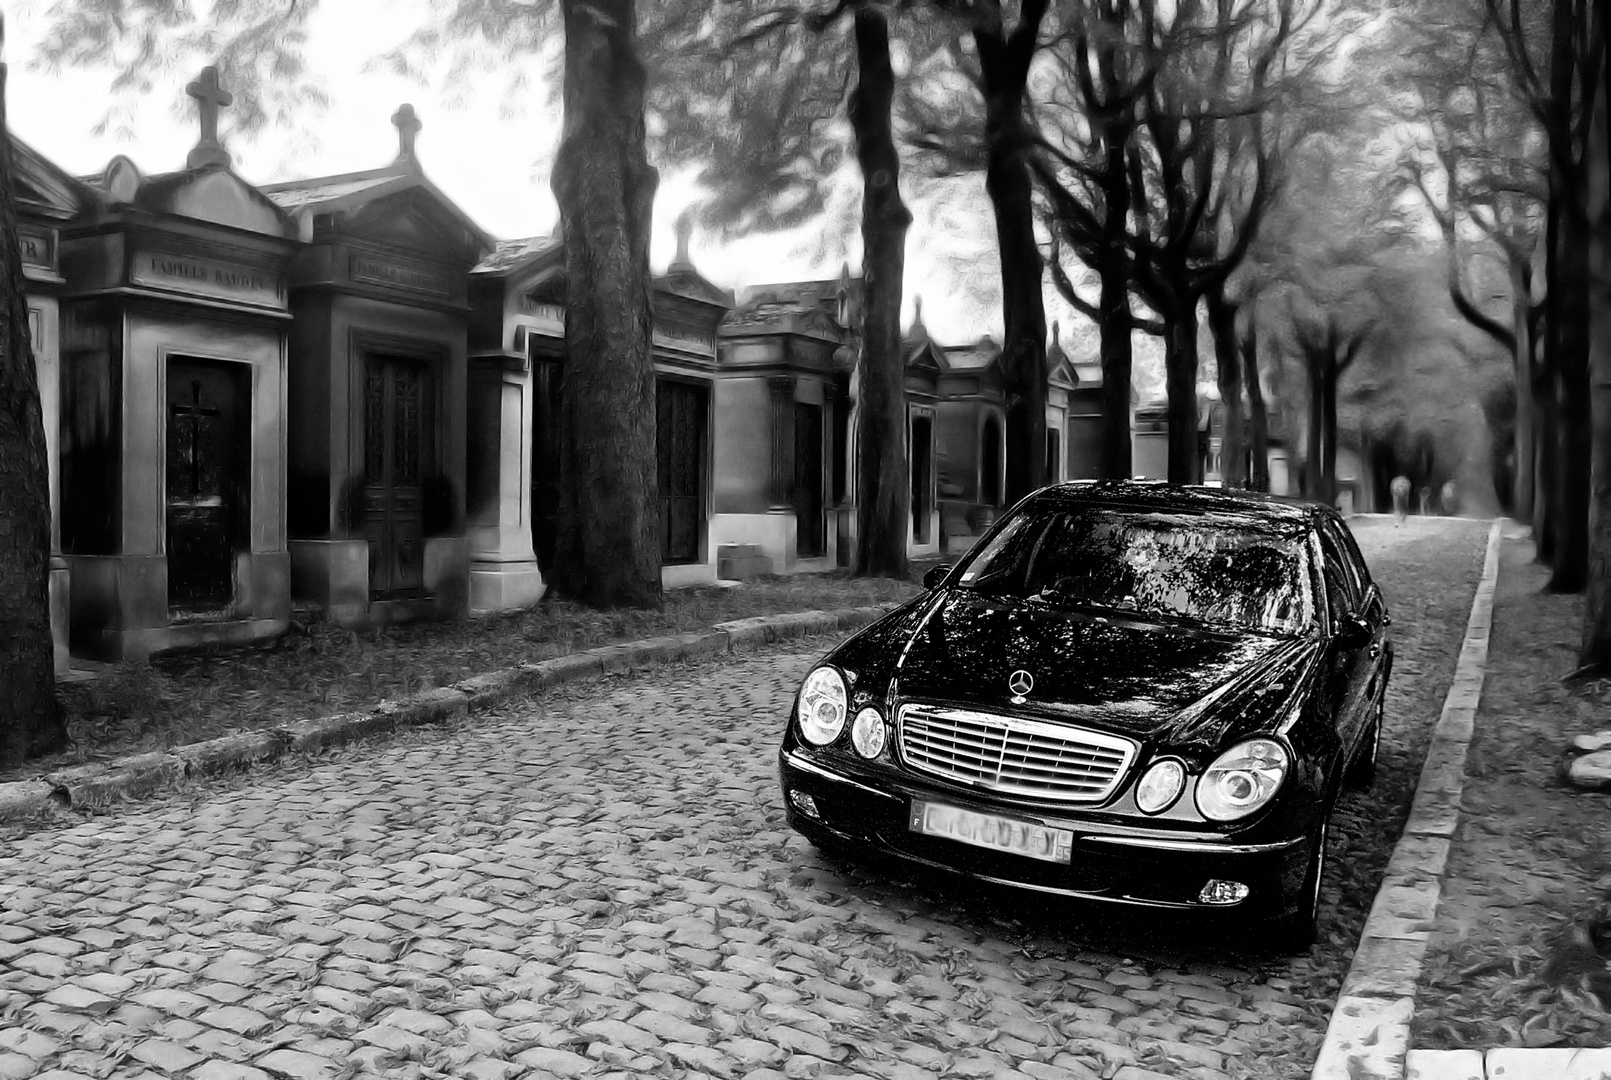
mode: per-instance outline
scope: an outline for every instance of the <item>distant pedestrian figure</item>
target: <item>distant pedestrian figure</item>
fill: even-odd
[[[1396,526],[1402,526],[1409,511],[1410,502],[1411,484],[1407,477],[1397,476],[1391,482],[1390,487]]]
[[[1418,512],[1423,516],[1431,514],[1433,509],[1432,502],[1433,495],[1432,490],[1429,486],[1424,486],[1419,489],[1418,495],[1419,499],[1419,508]]]
[[[1444,515],[1453,516],[1458,513],[1458,496],[1456,487],[1453,481],[1448,481],[1441,488],[1441,510]]]

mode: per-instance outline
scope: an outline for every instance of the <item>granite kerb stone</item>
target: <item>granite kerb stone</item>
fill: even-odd
[[[291,753],[309,753],[361,739],[461,718],[561,683],[612,672],[631,671],[676,661],[733,653],[735,649],[864,626],[899,606],[894,604],[764,616],[724,623],[708,631],[696,631],[598,647],[481,674],[452,685],[378,703],[369,709],[306,719],[259,731],[239,733],[159,751],[54,771],[37,778],[0,784],[0,822],[37,817],[52,807],[86,810],[102,808],[122,798],[138,797],[182,781],[251,767]]]

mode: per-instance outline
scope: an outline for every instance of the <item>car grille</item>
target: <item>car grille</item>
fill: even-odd
[[[1136,754],[1136,745],[1126,739],[1062,725],[945,707],[906,705],[899,712],[898,741],[902,759],[909,767],[955,781],[1007,794],[1064,802],[1102,802],[1112,794]]]

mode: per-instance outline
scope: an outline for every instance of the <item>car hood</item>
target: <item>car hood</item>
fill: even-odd
[[[896,671],[894,694],[901,702],[923,701],[995,709],[1067,721],[1157,744],[1218,743],[1239,729],[1269,728],[1302,683],[1312,678],[1320,647],[1308,638],[1280,637],[1162,621],[1095,609],[1068,609],[952,589],[940,598],[911,632]],[[1030,673],[1035,683],[1021,704],[1013,704],[1008,678],[1018,669]]]

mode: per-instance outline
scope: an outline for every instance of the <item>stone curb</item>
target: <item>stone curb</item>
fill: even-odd
[[[1458,819],[1465,759],[1484,682],[1502,534],[1502,518],[1491,524],[1482,574],[1477,585],[1457,665],[1418,780],[1408,820],[1390,859],[1339,995],[1310,1080],[1402,1080],[1406,1076],[1409,1032],[1420,970],[1435,921],[1450,843]]]
[[[638,670],[671,662],[735,653],[781,641],[862,627],[900,606],[900,601],[881,605],[756,617],[717,624],[712,629],[609,645],[490,672],[405,698],[384,700],[368,710],[307,719],[267,730],[233,734],[180,747],[56,771],[33,779],[0,784],[0,823],[35,817],[52,807],[80,810],[98,809],[191,779],[247,768],[296,752],[310,752],[368,737],[463,717],[545,688],[589,676]]]

